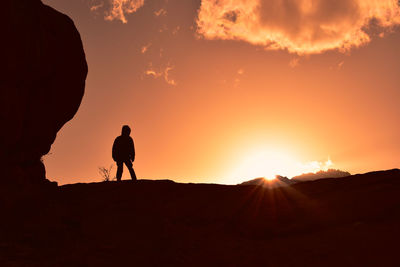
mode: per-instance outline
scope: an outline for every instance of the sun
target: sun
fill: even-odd
[[[230,184],[236,182],[243,181],[246,179],[253,179],[259,177],[264,177],[267,181],[271,181],[275,179],[277,175],[290,175],[297,172],[293,168],[297,165],[296,162],[297,162],[289,152],[281,150],[273,149],[259,149],[261,150],[252,151],[249,153],[245,153],[245,155],[232,170],[232,171],[229,175]]]
[[[256,148],[245,153],[241,153],[242,158],[236,161],[226,177],[225,182],[229,184],[236,184],[244,181],[262,177],[267,181],[273,181],[277,175],[285,176],[289,178],[305,173],[328,169],[327,168],[333,164],[329,158],[326,162],[313,161],[304,163],[299,159],[295,157],[294,154],[287,150],[276,148]]]

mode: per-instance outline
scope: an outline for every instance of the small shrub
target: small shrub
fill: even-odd
[[[99,170],[100,175],[101,175],[104,182],[107,182],[112,180],[111,176],[111,172],[113,167],[113,165],[109,165],[111,166],[108,168],[104,167],[100,167],[98,168]]]

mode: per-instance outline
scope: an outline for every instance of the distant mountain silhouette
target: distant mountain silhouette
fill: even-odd
[[[334,169],[327,169],[329,170],[325,171],[322,170],[315,173],[308,173],[293,177],[291,180],[294,182],[309,181],[321,179],[326,178],[337,178],[346,177],[352,175],[348,172]]]
[[[0,167],[5,177],[17,184],[46,184],[44,165],[41,161],[41,157],[48,153],[57,133],[66,122],[73,118],[79,107],[84,93],[85,81],[88,69],[80,35],[70,18],[48,6],[42,4],[40,0],[19,0],[17,1],[2,1],[3,13],[1,19],[2,38],[1,47],[2,54],[0,68],[1,77],[0,88],[0,124],[2,129],[0,137]]]
[[[334,169],[330,169],[326,171],[321,170],[315,173],[308,173],[297,176],[290,179],[286,177],[278,175],[272,180],[268,180],[262,177],[243,182],[238,185],[256,185],[265,187],[270,188],[292,185],[301,182],[318,180],[319,179],[334,178],[338,178],[347,177],[351,175],[349,172]]]
[[[247,181],[241,183],[238,185],[256,185],[271,188],[277,187],[290,185],[295,183],[295,181],[293,181],[290,179],[286,177],[277,175],[275,179],[271,180],[268,180],[262,177],[261,178],[257,178]]]
[[[182,184],[169,181],[156,181],[140,180],[136,183],[130,181],[67,185],[61,187],[56,191],[45,191],[17,198],[8,191],[1,191],[0,198],[2,217],[0,224],[0,266],[224,266],[397,266],[399,262],[398,256],[398,241],[400,237],[400,169],[349,176],[345,179],[335,178],[297,183],[293,185],[273,188],[251,185]]]

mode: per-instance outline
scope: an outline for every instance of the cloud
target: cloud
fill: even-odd
[[[176,26],[172,31],[172,33],[173,35],[177,35],[180,29],[180,26]]]
[[[173,66],[169,64],[167,66],[160,68],[157,69],[153,67],[152,63],[150,63],[147,69],[144,74],[147,76],[150,76],[157,79],[158,78],[162,77],[165,81],[167,84],[175,86],[176,85],[177,85],[176,81],[170,76],[170,71],[174,69],[174,66]]]
[[[164,71],[164,78],[167,83],[171,85],[177,85],[176,81],[170,77],[170,71],[174,69],[175,68],[171,66],[167,66]]]
[[[90,6],[90,10],[92,11],[96,11],[104,6],[104,2],[100,2],[98,3],[94,3]]]
[[[237,88],[239,85],[241,81],[241,77],[243,76],[245,72],[243,68],[239,68],[241,69],[238,69],[236,73],[236,77],[233,82],[234,87]]]
[[[126,14],[130,14],[135,12],[141,7],[144,5],[144,0],[113,0],[112,3],[112,8],[109,13],[105,18],[106,20],[110,20],[111,21],[115,19],[120,19],[123,23],[127,23]]]
[[[104,19],[110,21],[119,20],[123,23],[127,23],[126,15],[136,12],[140,8],[144,5],[144,0],[110,0],[106,1],[96,0],[92,0],[90,3],[90,11],[98,11],[101,7],[104,11]]]
[[[334,164],[331,160],[332,159],[329,159],[325,161],[312,161],[304,164],[300,164],[299,169],[302,170],[303,173],[307,172],[311,172],[314,173],[318,171],[326,171],[330,169]]]
[[[147,44],[143,46],[142,46],[141,50],[140,50],[142,54],[144,54],[148,51],[149,47],[153,44],[149,43]]]
[[[344,51],[366,44],[371,40],[367,30],[371,23],[378,25],[382,31],[393,26],[400,24],[400,8],[397,0],[268,0],[202,0],[197,20],[197,33],[207,39],[238,40],[245,41],[255,45],[263,46],[267,49],[284,49],[292,53],[303,54],[320,53],[329,50],[337,49]]]
[[[154,15],[157,17],[161,16],[165,16],[167,13],[168,12],[164,9],[163,8],[159,9],[160,10],[154,12]]]

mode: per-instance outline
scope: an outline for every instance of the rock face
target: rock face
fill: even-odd
[[[57,133],[65,123],[72,119],[79,107],[84,93],[85,81],[87,74],[87,65],[80,35],[71,19],[65,15],[43,4],[38,0],[6,0],[3,4],[4,11],[0,19],[2,30],[0,73],[0,123],[1,127],[0,136],[0,165],[3,178],[25,183],[39,183],[46,181],[44,165],[41,161],[41,157],[48,153]]]

